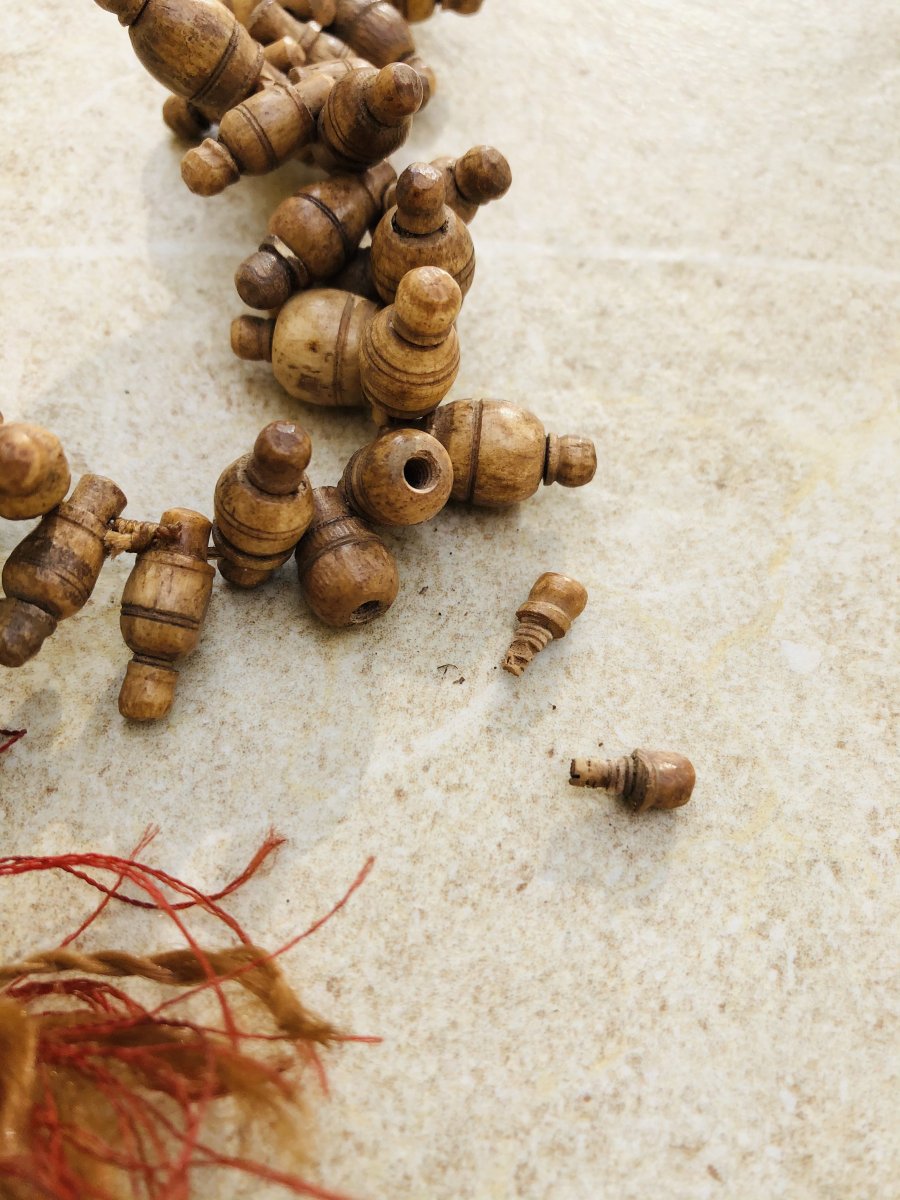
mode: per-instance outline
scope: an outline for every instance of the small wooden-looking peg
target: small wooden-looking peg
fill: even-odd
[[[597,464],[595,447],[591,440],[581,436],[547,434],[543,425],[535,415],[514,404],[493,400],[459,400],[439,407],[425,426],[448,450],[455,471],[452,499],[480,506],[499,507],[518,503],[532,496],[543,482],[547,486],[555,482],[567,487],[583,486],[593,479]]]
[[[278,85],[262,89],[226,113],[220,124],[217,139],[208,138],[185,154],[181,164],[182,178],[192,192],[206,197],[218,194],[245,174],[260,175],[271,172],[311,142],[315,135],[317,118],[335,82],[326,74],[317,74],[297,84]]]
[[[570,770],[570,784],[577,787],[601,788],[623,799],[635,812],[642,812],[652,808],[671,809],[682,806],[690,800],[696,779],[694,767],[685,756],[674,752],[637,749],[631,755],[613,760],[573,759]]]
[[[378,311],[375,304],[361,297],[335,289],[317,289],[296,294],[283,306],[276,319],[242,316],[232,321],[231,344],[235,354],[244,359],[271,361],[275,377],[291,396],[314,405],[360,407],[364,405],[360,371],[361,344],[365,328]]]
[[[312,491],[305,472],[311,457],[311,440],[300,426],[290,421],[276,421],[266,426],[257,437],[253,451],[234,462],[220,475],[215,492],[215,523],[213,527],[213,540],[220,554],[219,570],[223,577],[237,586],[251,588],[264,583],[290,556],[312,520],[313,504]]]
[[[257,252],[242,262],[235,276],[237,291],[246,304],[256,308],[267,309],[281,307],[293,293],[332,276],[344,267],[382,206],[385,189],[396,178],[393,168],[385,161],[360,175],[345,174],[307,185],[279,205],[268,223],[268,235]]]
[[[396,185],[396,205],[384,215],[373,235],[372,246],[372,267],[375,286],[386,303],[393,302],[400,280],[411,270],[422,266],[440,267],[455,279],[464,297],[471,285],[475,269],[475,254],[471,236],[465,224],[445,203],[445,188],[443,173],[429,163],[415,163],[402,172]]]
[[[521,676],[529,664],[552,640],[564,637],[585,607],[588,597],[586,589],[577,581],[565,575],[549,572],[541,575],[532,588],[528,598],[517,612],[518,625],[515,636],[503,663],[504,670],[516,676]]]
[[[207,518],[191,510],[175,508],[162,513],[161,525],[179,527],[178,537],[171,543],[153,545],[138,557],[123,591],[120,625],[124,640],[135,655],[128,666],[119,697],[119,710],[122,716],[137,721],[157,720],[166,715],[172,706],[178,674],[173,664],[191,652],[197,646],[210,601],[215,570],[206,560],[211,526]]]
[[[13,550],[3,569],[2,582],[7,599],[0,600],[0,665],[18,668],[37,654],[46,638],[54,632],[59,621],[76,614],[87,603],[97,582],[106,554],[104,539],[109,521],[119,515],[126,505],[126,497],[112,481],[89,473],[81,478],[69,498],[45,515],[38,526]]]
[[[0,415],[0,516],[9,520],[26,520],[41,516],[56,506],[66,495],[70,482],[69,466],[61,444],[56,435],[39,426],[26,423],[3,424]]]
[[[512,173],[508,161],[500,151],[491,146],[480,145],[470,149],[458,159],[440,158],[433,163],[444,175],[447,205],[455,211],[459,217],[467,223],[471,222],[481,206],[504,196],[512,184]]]
[[[376,525],[405,526],[421,523],[431,519],[444,508],[449,498],[453,475],[452,466],[447,452],[436,439],[419,429],[398,429],[385,432],[353,455],[344,471],[341,486],[350,508]]]
[[[421,267],[408,273],[400,283],[394,304],[384,309],[366,326],[360,352],[360,371],[363,390],[379,421],[384,415],[402,420],[422,418],[432,412],[441,402],[455,381],[461,359],[455,324],[462,300],[460,289],[450,275],[436,267]]]
[[[257,89],[264,64],[263,49],[238,22],[232,12],[217,0],[94,0],[100,7],[117,15],[121,24],[127,26],[135,53],[146,70],[170,91],[187,100],[211,120],[217,120]]]
[[[319,117],[319,140],[312,148],[318,164],[329,171],[360,172],[388,157],[404,143],[409,134],[412,118],[422,105],[424,91],[419,75],[407,64],[390,64],[379,71],[374,68],[356,71],[337,81],[330,93]]]
[[[349,510],[339,488],[325,487],[314,490],[315,514],[312,524],[297,548],[296,555],[301,592],[314,614],[326,624],[337,627],[365,624],[383,615],[396,598],[399,582],[396,562],[382,540],[358,517]]]
[[[471,223],[480,207],[505,195],[512,183],[511,169],[506,157],[498,150],[486,144],[470,148],[461,158],[439,157],[430,164],[443,174],[445,189],[445,203],[467,224]],[[388,188],[383,201],[386,212],[396,203],[396,184]]]

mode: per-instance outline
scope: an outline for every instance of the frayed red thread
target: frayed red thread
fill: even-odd
[[[304,1012],[274,964],[277,958],[316,932],[347,904],[371,871],[374,860],[368,860],[343,897],[324,916],[272,954],[256,950],[237,921],[218,902],[251,879],[283,841],[272,833],[239,876],[219,892],[208,894],[138,860],[157,833],[150,828],[127,859],[111,855],[12,856],[0,859],[0,877],[50,870],[62,871],[103,892],[103,899],[57,950],[5,970],[9,982],[0,989],[0,1052],[3,1045],[3,1001],[14,1004],[38,1030],[33,1076],[0,1075],[0,1114],[11,1131],[19,1130],[23,1152],[0,1159],[0,1177],[25,1183],[29,1194],[52,1200],[120,1200],[120,1186],[109,1179],[125,1178],[132,1196],[155,1200],[189,1200],[192,1172],[214,1168],[239,1171],[314,1200],[348,1200],[296,1175],[210,1148],[200,1136],[212,1103],[224,1095],[241,1095],[251,1107],[293,1101],[296,1087],[287,1074],[292,1058],[278,1047],[302,1054],[327,1092],[327,1078],[315,1043],[381,1040],[341,1035]],[[178,929],[190,950],[143,958],[129,954],[94,954],[68,949],[113,900],[161,911]],[[240,944],[231,951],[203,952],[180,913],[200,907],[229,929]],[[279,1030],[268,1034],[242,1027],[226,995],[226,985],[236,982],[267,1007]],[[181,993],[147,1008],[116,984],[84,975],[137,975],[162,984],[178,984]],[[174,1017],[171,1008],[205,991],[216,995],[222,1028]],[[267,1060],[249,1056],[246,1045],[270,1046]],[[119,893],[125,883],[137,888],[147,900]],[[21,1104],[10,1108],[18,1084]],[[45,971],[57,978],[34,978]]]
[[[0,742],[0,754],[8,750],[27,734],[27,730],[12,730],[0,729],[0,739],[7,739]]]

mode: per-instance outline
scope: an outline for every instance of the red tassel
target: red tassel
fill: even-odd
[[[345,1037],[304,1011],[276,966],[278,956],[314,933],[344,907],[372,869],[371,859],[331,911],[273,954],[257,950],[219,902],[248,882],[283,841],[271,834],[238,877],[218,892],[208,894],[138,860],[157,832],[149,829],[128,859],[110,855],[11,856],[0,859],[0,877],[50,870],[66,872],[104,893],[101,902],[57,950],[0,970],[8,982],[0,990],[0,1135],[16,1134],[12,1150],[0,1140],[0,1196],[16,1200],[119,1200],[125,1193],[148,1200],[190,1200],[193,1174],[215,1168],[241,1172],[316,1200],[346,1200],[301,1177],[207,1145],[202,1132],[211,1109],[221,1097],[238,1096],[251,1112],[281,1112],[298,1097],[290,1064],[305,1061],[327,1087],[317,1044],[366,1039]],[[126,953],[76,951],[70,948],[112,900],[163,912],[183,935],[189,949],[147,957]],[[229,950],[212,952],[201,949],[181,913],[200,907],[228,929],[238,943]],[[179,988],[178,994],[150,1007],[104,976],[136,976]],[[231,984],[238,984],[264,1007],[276,1031],[245,1027],[227,996]],[[176,1017],[171,1009],[204,992],[216,997],[221,1026]],[[147,898],[124,895],[118,890],[127,882]]]

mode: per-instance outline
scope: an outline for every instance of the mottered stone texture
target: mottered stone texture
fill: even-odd
[[[172,717],[151,729],[124,725],[115,704],[126,661],[116,610],[130,561],[110,562],[86,611],[64,624],[29,666],[0,676],[0,724],[29,732],[0,762],[2,852],[127,851],[151,821],[161,826],[152,860],[211,889],[238,871],[271,825],[290,839],[275,866],[231,903],[257,941],[274,948],[328,909],[371,854],[377,866],[350,906],[284,962],[307,1003],[349,1030],[385,1039],[330,1055],[331,1098],[317,1103],[317,1178],[359,1200],[647,1200],[889,1200],[900,1195],[897,1057],[898,890],[895,750],[890,715],[896,688],[895,498],[898,388],[900,11],[888,0],[633,1],[487,0],[478,18],[442,14],[416,31],[441,87],[396,165],[491,141],[512,160],[513,191],[474,220],[478,275],[459,322],[463,367],[452,395],[508,397],[536,410],[553,430],[594,436],[601,466],[590,489],[551,488],[514,512],[447,511],[430,526],[386,535],[400,562],[403,591],[387,619],[344,634],[320,628],[302,606],[290,568],[263,592],[238,596],[218,583],[200,651],[184,665]],[[45,423],[62,436],[74,469],[110,474],[129,495],[127,515],[151,519],[176,503],[210,512],[216,476],[272,418],[298,416],[314,438],[313,481],[330,484],[370,430],[361,415],[300,409],[261,365],[238,362],[228,348],[235,265],[257,245],[273,205],[307,177],[298,165],[205,202],[181,186],[178,149],[160,120],[161,90],[135,63],[125,31],[90,1],[9,0],[2,6],[1,345],[4,414]],[[685,810],[635,818],[606,797],[568,788],[568,758],[641,746],[685,750],[698,768],[695,798]],[[518,604],[542,570],[574,573],[591,591],[587,613],[517,681],[499,670]],[[78,886],[33,878],[0,884],[2,957],[58,942],[94,903]],[[174,937],[162,923],[119,911],[92,932],[93,941],[152,949]],[[274,1198],[278,1189],[215,1179],[215,1197]],[[2,524],[0,551],[9,552],[23,530]]]

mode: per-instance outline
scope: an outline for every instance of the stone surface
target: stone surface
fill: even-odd
[[[271,824],[291,839],[276,867],[233,904],[258,940],[275,946],[328,908],[371,854],[376,870],[348,909],[286,961],[309,1004],[356,1032],[383,1035],[382,1046],[348,1046],[331,1058],[332,1097],[320,1120],[321,1179],[354,1197],[734,1200],[885,1200],[898,1192],[896,779],[889,721],[897,644],[891,497],[897,459],[900,15],[890,0],[760,0],[753,4],[487,1],[479,18],[439,17],[418,32],[442,88],[397,164],[490,141],[507,151],[516,177],[510,195],[474,221],[479,272],[459,323],[464,362],[453,396],[500,395],[532,405],[554,430],[594,435],[602,464],[591,489],[549,489],[515,513],[446,512],[432,526],[390,534],[404,582],[389,618],[349,634],[325,631],[302,609],[290,569],[263,593],[237,596],[218,584],[201,650],[185,665],[171,719],[150,729],[125,726],[115,708],[127,656],[116,612],[129,561],[110,563],[87,610],[63,626],[29,667],[0,676],[0,724],[30,731],[0,762],[3,853],[130,848],[149,821],[161,824],[154,860],[211,888],[240,868]],[[260,365],[238,362],[227,347],[235,265],[256,245],[271,207],[305,175],[298,166],[204,202],[180,184],[177,149],[160,121],[161,90],[135,64],[125,32],[95,5],[9,0],[3,5],[2,352],[4,413],[45,423],[62,435],[74,469],[109,473],[129,495],[127,515],[152,518],[175,503],[210,511],[215,478],[269,420],[298,415],[314,439],[313,480],[331,483],[369,430],[360,416],[300,410]],[[597,751],[619,754],[641,745],[689,752],[699,783],[687,809],[641,817],[567,785],[567,759]],[[518,604],[544,569],[575,574],[592,594],[586,614],[517,681],[499,670]],[[73,887],[34,880],[2,883],[2,958],[55,942],[94,901]],[[95,936],[152,949],[158,928],[117,913]],[[281,1194],[217,1181],[216,1197]],[[0,554],[10,551],[23,530],[2,524]]]

